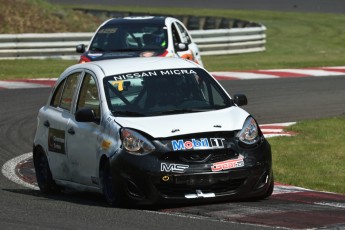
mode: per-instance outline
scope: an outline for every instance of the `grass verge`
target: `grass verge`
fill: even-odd
[[[345,131],[345,116],[332,118],[298,122],[296,125],[291,126],[286,129],[297,133],[297,135],[292,137],[276,137],[268,139],[272,147],[273,161],[273,167],[276,180],[281,183],[294,185],[317,190],[327,191],[345,194]]]
[[[77,63],[77,60],[58,60],[54,59],[40,60],[29,59],[25,60],[0,60],[0,80],[26,79],[33,78],[56,78],[69,66]]]

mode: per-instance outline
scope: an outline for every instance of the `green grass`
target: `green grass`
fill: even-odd
[[[54,59],[40,60],[27,59],[29,60],[0,60],[0,80],[26,79],[31,78],[56,78],[69,66],[77,63],[77,60],[58,60]]]
[[[286,130],[292,131],[298,134],[293,137],[276,137],[268,139],[271,145],[273,158],[273,167],[276,180],[281,183],[299,186],[312,189],[341,193],[345,194],[345,120],[345,116],[333,118],[298,122],[297,124],[290,127]]]

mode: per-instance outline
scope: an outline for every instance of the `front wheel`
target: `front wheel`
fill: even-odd
[[[272,195],[274,188],[274,180],[273,171],[272,174],[270,182],[268,189],[265,194],[260,198],[264,199],[270,197]]]
[[[100,174],[102,186],[103,193],[106,200],[111,206],[123,206],[125,202],[125,197],[122,191],[119,187],[119,183],[114,182],[116,181],[111,172],[110,162],[106,162],[102,168],[100,172]]]
[[[38,148],[35,152],[33,159],[34,161],[34,165],[36,173],[36,179],[39,187],[42,193],[48,194],[55,193],[60,191],[59,187],[56,185],[54,180],[53,180],[48,161],[47,157],[45,153],[42,149]]]

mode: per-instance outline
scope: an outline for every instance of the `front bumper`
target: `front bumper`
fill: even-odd
[[[136,156],[128,153],[122,150],[114,155],[111,159],[111,167],[113,176],[121,181],[120,187],[124,189],[125,194],[127,195],[131,202],[139,204],[149,204],[164,203],[216,201],[249,198],[261,197],[265,195],[273,178],[271,151],[269,143],[264,138],[259,145],[252,149],[248,149],[242,148],[232,149],[232,159],[243,159],[244,164],[233,168],[229,167],[216,171],[211,170],[213,163],[208,162],[211,160],[198,159],[195,161],[180,162],[177,157],[172,157],[168,154],[163,152],[157,152],[142,156]]]

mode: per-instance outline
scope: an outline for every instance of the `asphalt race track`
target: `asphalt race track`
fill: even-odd
[[[320,193],[310,191],[275,194],[270,199],[258,202],[245,201],[184,207],[161,207],[155,210],[121,209],[108,207],[100,194],[80,193],[68,191],[61,195],[47,196],[42,196],[39,191],[27,188],[14,183],[1,175],[0,180],[0,200],[1,210],[0,217],[1,229],[111,229],[218,229],[222,228],[233,229],[270,229],[277,227],[299,229],[327,227],[323,229],[345,229],[345,198],[336,194]],[[249,105],[244,108],[254,114],[260,123],[266,123],[296,121],[307,119],[337,116],[345,114],[345,95],[344,90],[345,76],[317,78],[274,79],[264,80],[242,80],[220,81],[230,93],[241,92],[248,96]],[[39,108],[44,104],[51,89],[47,88],[38,88],[34,89],[0,89],[0,137],[0,165],[15,157],[32,151],[32,141],[36,123],[36,115]]]

